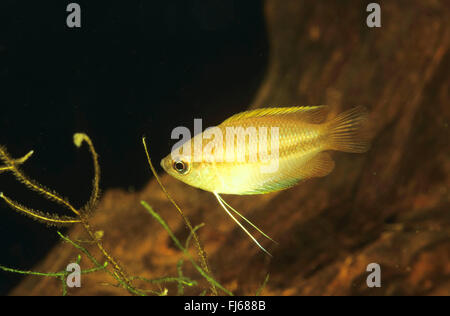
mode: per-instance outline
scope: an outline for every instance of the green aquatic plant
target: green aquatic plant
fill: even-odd
[[[0,167],[0,173],[11,172],[16,179],[30,189],[38,193],[47,199],[65,207],[72,212],[74,216],[63,216],[53,213],[45,212],[28,207],[10,198],[4,193],[0,191],[0,198],[10,207],[20,213],[49,226],[68,226],[74,224],[82,224],[90,239],[81,242],[95,243],[107,261],[101,265],[80,243],[72,240],[58,232],[61,239],[77,249],[93,263],[93,268],[80,271],[84,274],[100,271],[105,271],[118,281],[117,286],[123,287],[134,295],[146,295],[147,293],[159,295],[167,294],[167,289],[162,289],[158,291],[137,288],[132,284],[133,280],[140,280],[152,284],[158,284],[174,282],[178,282],[178,294],[183,295],[184,287],[197,285],[197,283],[182,275],[183,260],[180,260],[177,266],[178,277],[163,277],[155,279],[150,279],[128,275],[124,268],[109,253],[105,248],[101,240],[104,231],[94,231],[89,222],[90,217],[97,207],[100,194],[99,184],[100,180],[100,169],[98,161],[98,156],[91,140],[86,134],[76,133],[73,139],[75,146],[81,147],[84,142],[89,148],[94,166],[94,176],[92,182],[92,191],[88,202],[81,208],[77,209],[66,199],[59,194],[27,176],[20,167],[33,155],[33,151],[18,159],[12,158],[5,147],[0,146],[0,160],[4,163]],[[206,267],[206,271],[198,266],[191,260],[199,269],[201,275],[205,276],[208,281],[212,282],[212,294],[216,296],[215,284],[219,284],[209,276],[209,270],[206,264],[206,255],[200,245],[196,231],[201,225],[193,227],[169,195],[169,198],[183,216],[188,225],[190,232],[184,250],[188,248],[190,239],[194,239],[202,251],[202,266]],[[63,295],[68,292],[64,281],[68,274],[68,271],[52,272],[44,272],[28,271],[7,267],[0,265],[0,269],[7,272],[57,278],[63,281]],[[154,169],[149,158],[150,165],[155,175]],[[169,236],[174,237],[173,233],[169,230]],[[160,223],[165,223],[159,216]],[[160,183],[163,190],[168,193]],[[81,260],[80,254],[77,261]],[[145,148],[148,155],[147,147]]]
[[[161,188],[169,200],[181,215],[189,231],[189,234],[184,244],[176,237],[162,217],[145,201],[141,201],[142,206],[153,216],[166,231],[175,244],[184,255],[177,263],[177,276],[173,276],[150,279],[138,276],[130,276],[118,262],[103,246],[102,239],[104,232],[99,230],[94,230],[89,222],[90,217],[97,207],[100,195],[99,183],[100,179],[100,169],[98,161],[98,156],[91,140],[86,134],[78,133],[74,135],[74,144],[79,147],[86,142],[91,154],[94,166],[94,175],[92,183],[92,190],[89,201],[81,208],[77,209],[66,198],[25,175],[20,167],[34,154],[33,150],[21,158],[15,159],[10,156],[5,147],[0,146],[0,160],[5,164],[0,167],[0,173],[11,172],[16,179],[32,190],[38,193],[48,200],[58,203],[72,212],[74,216],[60,216],[54,213],[45,212],[33,209],[10,198],[0,191],[0,197],[6,204],[19,213],[50,226],[67,226],[75,224],[81,224],[89,236],[88,240],[74,241],[58,232],[59,237],[65,242],[76,248],[80,252],[75,263],[80,263],[84,254],[94,266],[90,269],[80,270],[81,275],[96,272],[105,272],[116,280],[118,284],[103,283],[106,285],[110,285],[126,289],[130,294],[143,296],[148,294],[157,295],[168,295],[168,290],[160,285],[167,283],[177,283],[177,295],[184,295],[184,288],[198,285],[197,281],[184,276],[182,268],[186,259],[192,264],[195,269],[210,285],[209,291],[211,295],[219,295],[218,289],[226,295],[234,295],[217,281],[213,277],[207,262],[207,257],[196,232],[203,224],[193,227],[189,220],[167,191],[161,182],[151,161],[145,138],[142,139],[150,168]],[[27,271],[0,265],[0,269],[6,272],[60,279],[62,286],[62,294],[67,295],[66,279],[69,274],[66,270],[56,272],[47,272]],[[102,265],[81,243],[91,243],[96,245],[106,259]],[[188,251],[191,240],[194,240],[200,259],[199,265]],[[159,290],[137,288],[133,283],[136,280],[159,286]],[[258,295],[267,282],[268,276],[257,293]],[[200,295],[206,295],[208,290],[203,290]]]
[[[67,295],[67,285],[66,280],[70,273],[69,271],[64,270],[57,272],[51,272],[43,273],[45,272],[27,271],[21,270],[7,267],[0,265],[0,269],[6,272],[10,272],[19,274],[30,275],[45,277],[56,278],[61,281],[62,289],[62,295],[65,296]],[[92,268],[83,270],[80,271],[80,274],[86,274],[95,272],[103,270],[107,267],[107,261],[102,265],[98,264],[98,265]],[[80,264],[82,256],[78,254],[76,261],[77,264]]]
[[[77,249],[89,259],[94,266],[94,267],[80,271],[80,274],[86,274],[100,271],[104,271],[114,278],[115,276],[112,272],[107,270],[108,262],[106,261],[101,265],[89,251],[78,243],[63,235],[62,233],[58,232],[58,234],[64,242],[67,242]],[[67,285],[66,280],[70,273],[69,271],[64,270],[57,272],[44,272],[28,271],[6,267],[0,264],[0,270],[13,273],[36,276],[54,278],[59,279],[61,282],[63,296],[67,296]],[[179,277],[164,277],[153,279],[149,279],[141,277],[130,277],[130,280],[141,280],[151,284],[159,285],[165,283],[170,283],[177,282],[178,286],[183,288],[187,286],[191,287],[197,285],[197,282],[182,275],[177,276]],[[118,285],[108,284],[110,283],[104,283],[105,285],[120,286],[128,289],[130,293],[143,296],[148,293],[161,296],[167,295],[168,291],[166,288],[162,288],[158,291],[146,289],[130,288],[121,280],[116,278],[118,282]],[[75,263],[80,264],[82,256],[79,253]]]
[[[60,216],[54,213],[45,212],[33,209],[11,199],[2,192],[0,192],[0,198],[13,209],[22,214],[50,226],[67,226],[77,223],[81,223],[92,242],[95,243],[113,270],[113,276],[130,292],[134,294],[141,294],[132,285],[131,281],[123,267],[106,251],[101,240],[91,226],[89,222],[89,218],[97,206],[100,194],[99,186],[100,178],[100,169],[98,161],[98,156],[91,140],[85,133],[75,133],[73,139],[74,143],[76,147],[81,147],[82,143],[86,143],[91,154],[94,166],[94,175],[92,183],[92,189],[89,201],[80,209],[75,208],[68,200],[53,190],[46,187],[34,180],[30,178],[21,170],[20,166],[28,160],[34,152],[31,151],[23,157],[18,159],[14,159],[10,156],[5,147],[0,147],[0,159],[5,165],[0,167],[0,172],[11,172],[16,179],[32,190],[38,193],[47,199],[63,206],[72,212],[74,216]]]
[[[188,218],[186,217],[181,209],[170,195],[160,180],[158,175],[152,163],[148,149],[145,137],[142,137],[142,141],[151,172],[152,172],[158,183],[168,199],[174,206],[182,217],[190,233],[194,238],[198,253],[201,260],[202,269],[206,272],[209,276],[211,273],[210,269],[208,265],[206,254],[194,229]],[[217,295],[217,291],[215,287],[215,283],[210,281],[211,289],[210,287],[212,295]]]
[[[192,264],[199,273],[213,286],[215,291],[218,291],[214,288],[218,287],[221,290],[228,295],[234,295],[225,288],[211,276],[206,272],[198,265],[197,265],[195,261],[192,257],[187,250],[175,236],[167,224],[145,201],[141,201],[141,203],[147,210],[163,227],[168,233],[171,238],[174,242],[177,247],[182,251]],[[195,228],[192,229],[193,235],[195,232]],[[187,245],[188,247],[188,240]]]

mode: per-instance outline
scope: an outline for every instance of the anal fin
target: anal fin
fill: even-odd
[[[325,152],[321,152],[316,155],[296,170],[295,173],[297,173],[298,178],[302,180],[317,177],[323,177],[329,174],[334,168],[335,164],[329,154]]]

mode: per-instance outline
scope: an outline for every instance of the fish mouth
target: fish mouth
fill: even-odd
[[[171,157],[169,156],[164,158],[163,158],[160,163],[161,167],[163,168],[165,172],[173,176],[172,161]]]
[[[165,157],[164,160],[163,158],[160,162],[161,167],[167,172],[166,161]]]

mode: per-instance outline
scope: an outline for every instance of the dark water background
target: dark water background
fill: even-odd
[[[72,137],[74,132],[86,132],[92,139],[100,156],[102,175],[101,186],[103,190],[120,187],[126,190],[140,190],[150,178],[140,138],[144,133],[150,141],[153,159],[157,161],[168,153],[174,141],[170,140],[170,131],[180,125],[192,128],[194,118],[204,118],[204,127],[216,124],[231,114],[247,108],[263,77],[268,57],[268,46],[261,0],[232,1],[77,1],[82,7],[82,29],[69,29],[66,25],[66,6],[72,1],[0,1],[0,143],[6,146],[13,157],[20,157],[32,149],[36,152],[23,168],[28,175],[65,196],[76,206],[82,206],[89,196],[92,173],[91,160],[86,148],[79,150],[73,146]],[[55,228],[48,228],[16,213],[0,201],[0,264],[21,269],[30,269],[39,262],[58,240]],[[60,207],[43,199],[20,184],[9,174],[0,174],[0,191],[29,207],[45,211],[69,214]],[[0,294],[5,294],[22,279],[13,274],[0,272]]]

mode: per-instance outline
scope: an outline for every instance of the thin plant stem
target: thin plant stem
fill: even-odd
[[[207,274],[211,274],[207,261],[206,254],[202,246],[198,237],[191,224],[189,219],[186,217],[181,209],[170,195],[162,183],[152,163],[147,146],[145,137],[142,137],[142,140],[145,151],[150,168],[158,183],[168,199],[174,206],[182,217],[187,227],[192,234],[194,240],[197,247],[198,251],[201,261],[201,267],[205,270]],[[214,284],[211,282],[211,291],[213,295],[217,295],[217,291]]]
[[[141,201],[141,203],[147,210],[163,227],[167,232],[176,245],[186,256],[194,267],[212,286],[217,287],[230,296],[234,295],[230,291],[225,288],[203,269],[198,265],[192,257],[187,249],[183,247],[180,241],[176,237],[168,225],[157,212],[154,211],[153,208],[144,201]]]

